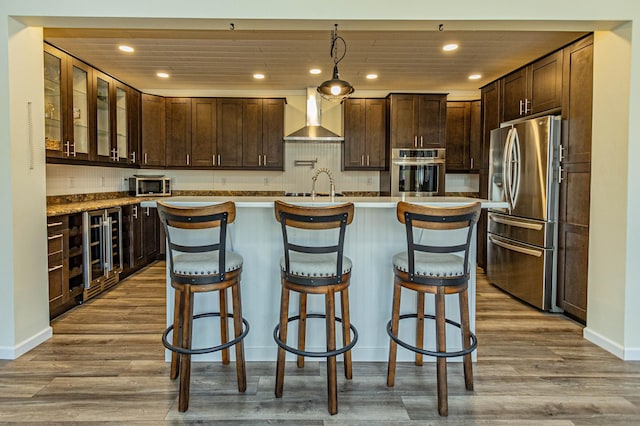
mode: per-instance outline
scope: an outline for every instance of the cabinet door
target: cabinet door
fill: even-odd
[[[393,94],[390,97],[390,140],[392,148],[415,148],[418,135],[417,121],[418,109],[418,103],[415,95]]]
[[[468,171],[470,154],[469,148],[470,128],[470,102],[454,101],[456,102],[447,102],[446,133],[446,171]]]
[[[387,130],[386,117],[387,115],[385,99],[366,99],[366,104],[365,119],[366,123],[365,130],[366,154],[365,163],[368,168],[380,170],[387,168],[387,138],[386,140]]]
[[[69,233],[67,216],[59,216],[47,218],[48,273],[49,301],[50,316],[54,317],[63,311],[69,300],[69,267],[68,263],[69,251],[68,247]]]
[[[275,99],[263,99],[262,114],[262,147],[263,161],[262,166],[275,170],[284,170],[284,111],[285,99],[279,98]]]
[[[561,50],[543,58],[529,66],[529,72],[528,81],[529,87],[530,109],[529,113],[535,114],[536,113],[560,107],[562,102],[563,54]]]
[[[481,101],[472,101],[470,104],[470,119],[469,142],[469,158],[470,162],[468,166],[469,170],[473,172],[477,172],[480,169],[482,160],[482,136],[481,113]]]
[[[89,160],[91,155],[92,132],[95,127],[93,107],[90,101],[92,99],[91,86],[90,82],[93,74],[90,66],[75,59],[70,57],[69,64],[69,75],[67,81],[70,85],[68,92],[70,94],[67,104],[66,115],[69,117],[67,134],[72,147],[73,159],[82,160]]]
[[[129,87],[115,81],[115,115],[114,117],[115,121],[114,125],[115,133],[115,147],[114,160],[128,165],[129,155],[129,140],[130,136],[129,132],[130,128],[130,113],[129,108],[130,102]]]
[[[166,166],[187,167],[191,165],[191,98],[166,98]]]
[[[195,98],[191,100],[192,118],[191,123],[192,127],[191,136],[191,145],[192,165],[195,167],[212,167],[217,164],[216,139],[216,99],[212,98]]]
[[[522,68],[509,74],[502,79],[502,108],[504,121],[509,121],[520,117],[524,115],[525,108],[529,105],[524,105],[527,95],[526,68]]]
[[[446,144],[446,116],[447,112],[446,101],[446,95],[419,95],[418,136],[418,147],[423,148],[445,148]]]
[[[141,93],[134,89],[130,89],[129,93],[128,118],[129,123],[128,138],[128,151],[129,155],[127,163],[131,165],[140,165],[140,147],[141,125]]]
[[[143,251],[144,258],[149,262],[155,259],[159,251],[159,243],[160,245],[159,236],[159,220],[156,208],[149,208],[147,207],[143,209],[142,215]]]
[[[141,167],[164,167],[165,163],[165,147],[166,143],[165,114],[165,97],[143,94],[142,99],[142,135],[141,144],[142,150]]]
[[[242,163],[243,167],[257,168],[262,165],[262,99],[243,99],[242,130],[242,155],[243,159]]]
[[[243,123],[242,119],[243,115],[243,100],[235,98],[219,98],[217,102],[217,117],[216,122],[217,138],[217,146],[219,158],[219,165],[223,167],[237,168],[242,166],[242,161]]]
[[[65,63],[63,62],[64,54],[56,49],[54,49],[47,45],[44,45],[44,107],[45,129],[45,139],[46,153],[47,157],[58,158],[68,157],[71,149],[68,145],[65,146],[67,136],[64,121],[65,117],[63,112],[68,109],[66,91],[67,86],[66,81]]]
[[[116,106],[113,99],[114,93],[114,84],[112,79],[108,75],[94,70],[94,83],[93,81],[96,128],[95,133],[95,153],[94,160],[104,162],[110,162],[114,161],[116,148],[113,143],[113,123],[115,122],[112,109]]]
[[[365,142],[366,134],[366,123],[365,119],[366,109],[366,99],[346,99],[344,105],[344,133],[343,154],[343,167],[345,170],[356,169],[362,169],[365,164],[366,146]]]
[[[496,81],[482,88],[481,92],[482,114],[482,158],[480,166],[480,170],[488,170],[489,166],[490,132],[494,129],[498,128],[502,120],[501,114],[500,101],[501,88],[500,81]],[[488,193],[488,187],[481,182],[480,191],[481,197],[485,198]],[[483,190],[485,195],[483,196]]]
[[[564,128],[562,135],[562,144],[564,148],[563,179],[560,185],[558,253],[558,284],[557,305],[564,309],[566,313],[581,321],[586,321],[587,309],[587,283],[588,273],[590,190],[592,116],[593,86],[593,35],[564,48],[563,70],[564,76],[562,120]]]

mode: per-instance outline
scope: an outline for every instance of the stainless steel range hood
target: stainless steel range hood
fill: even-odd
[[[306,141],[329,142],[339,142],[344,141],[344,138],[321,126],[321,99],[315,87],[308,87],[306,91],[307,92],[306,119],[306,126],[284,137],[284,141]]]

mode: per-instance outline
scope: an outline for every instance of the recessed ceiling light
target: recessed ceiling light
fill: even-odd
[[[454,43],[444,45],[442,49],[445,51],[454,51],[454,50],[458,49],[458,45]]]
[[[367,73],[366,78],[371,80],[372,79],[377,79],[378,77],[378,75],[374,73],[370,73],[372,74],[368,74]]]
[[[264,79],[265,77],[265,75],[260,73],[255,73],[254,75],[253,73],[253,78],[256,79]]]
[[[118,48],[121,51],[129,53],[134,52],[134,48],[130,47],[132,46],[124,45],[119,45]]]
[[[165,72],[158,72],[156,75],[161,78],[168,78],[169,76],[169,74]]]
[[[321,74],[321,70],[316,68],[312,69],[309,70],[310,74],[315,74],[313,75]]]
[[[482,77],[481,74],[473,74],[468,77],[471,80],[476,80],[481,78]]]

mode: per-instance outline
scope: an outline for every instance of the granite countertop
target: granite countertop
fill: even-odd
[[[140,203],[142,201],[147,201],[156,200],[162,197],[122,197],[118,198],[104,199],[96,200],[80,201],[65,203],[47,204],[47,215],[48,217],[52,216],[104,209],[121,206]]]

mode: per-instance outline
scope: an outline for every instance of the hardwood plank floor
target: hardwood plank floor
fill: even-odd
[[[177,411],[177,383],[170,380],[160,336],[165,326],[165,264],[159,262],[126,280],[107,293],[63,315],[52,322],[54,337],[15,361],[0,361],[0,423],[61,424],[167,424],[396,425],[451,424],[456,425],[640,425],[640,363],[622,361],[583,339],[581,326],[561,315],[542,313],[518,302],[489,284],[479,270],[477,298],[478,361],[474,366],[475,391],[465,391],[461,365],[457,363],[449,365],[449,418],[441,418],[437,415],[434,362],[419,367],[406,363],[398,364],[395,388],[386,388],[386,363],[354,363],[353,381],[339,377],[339,414],[330,417],[326,408],[325,364],[311,361],[302,369],[287,366],[284,397],[278,400],[273,395],[275,362],[253,362],[248,364],[248,386],[245,394],[239,394],[235,385],[235,367],[218,363],[197,363],[193,364],[190,407],[186,414]]]

